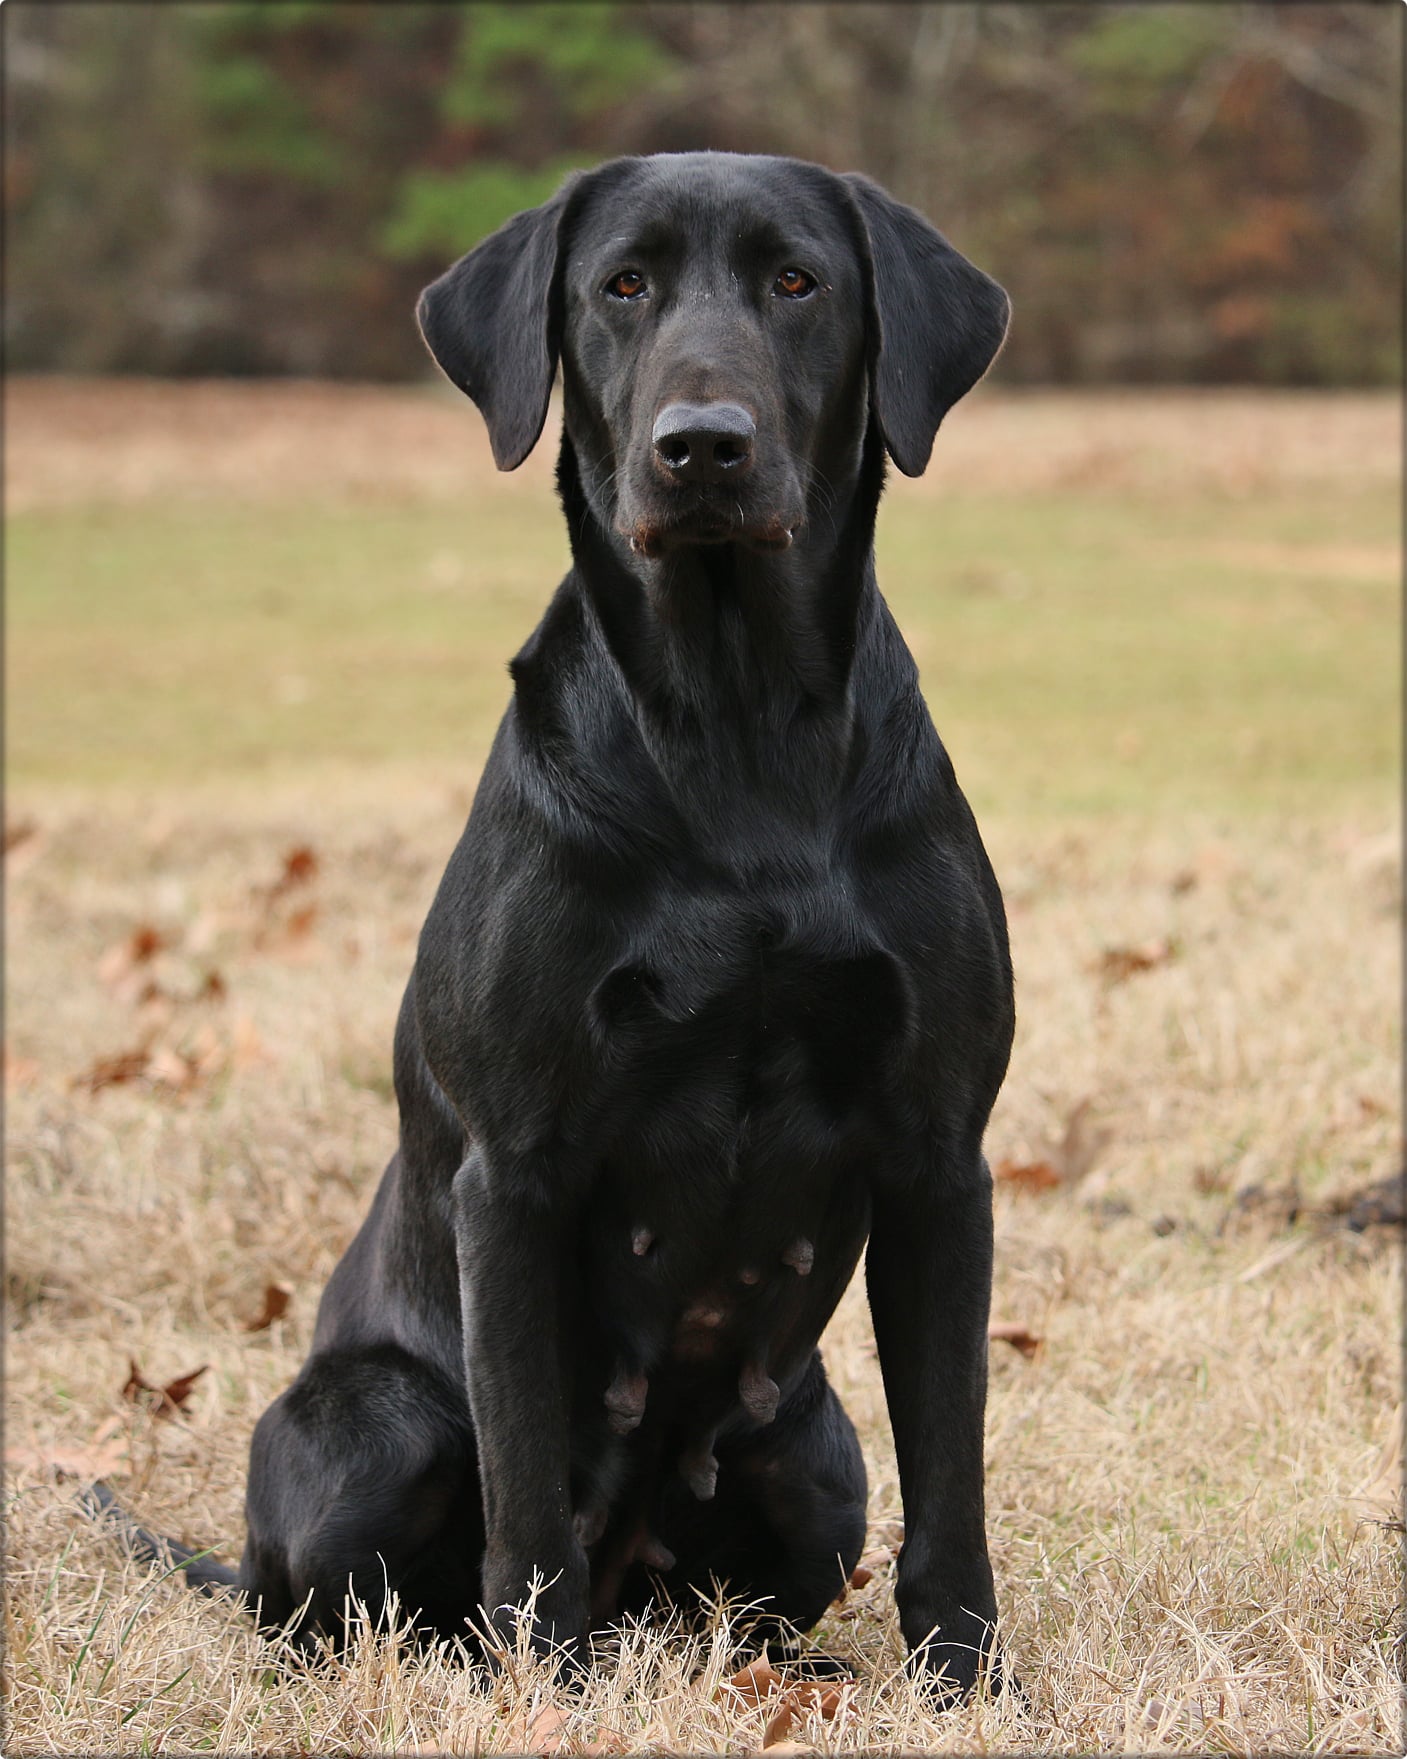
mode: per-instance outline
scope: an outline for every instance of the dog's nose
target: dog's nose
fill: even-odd
[[[750,413],[738,404],[723,402],[700,404],[678,402],[667,405],[656,418],[652,435],[656,455],[669,475],[683,481],[717,481],[746,472],[752,461],[756,425]]]

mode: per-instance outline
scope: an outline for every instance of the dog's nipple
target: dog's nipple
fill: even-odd
[[[761,1362],[751,1362],[744,1367],[739,1382],[739,1398],[750,1416],[759,1424],[769,1424],[775,1419],[780,1396],[779,1386],[770,1378]]]
[[[609,1416],[610,1427],[617,1435],[630,1434],[642,1421],[646,1405],[648,1386],[647,1378],[643,1374],[631,1372],[621,1363],[605,1393],[604,1400]]]
[[[605,1530],[608,1518],[608,1510],[605,1504],[593,1502],[576,1511],[573,1518],[573,1525],[575,1536],[584,1548],[589,1549],[598,1542]]]
[[[794,1269],[797,1275],[803,1277],[809,1275],[814,1265],[814,1245],[803,1237],[793,1242],[782,1255],[782,1262]]]
[[[693,1444],[679,1457],[679,1471],[698,1501],[710,1501],[715,1495],[719,1463],[712,1453],[713,1434]]]
[[[637,1227],[633,1230],[631,1239],[632,1249],[635,1256],[642,1257],[648,1253],[655,1241],[655,1236],[649,1228],[642,1225]]]

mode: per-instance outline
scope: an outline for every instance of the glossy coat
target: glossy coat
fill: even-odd
[[[328,1283],[309,1360],[254,1435],[243,1581],[275,1623],[311,1596],[306,1620],[334,1628],[349,1585],[375,1611],[390,1586],[430,1633],[461,1635],[480,1607],[505,1628],[536,1579],[534,1641],[580,1646],[590,1627],[656,1597],[688,1607],[723,1577],[782,1630],[813,1624],[850,1574],[865,1535],[865,1474],[854,1430],[827,1383],[815,1344],[867,1245],[867,1279],[901,1475],[907,1535],[896,1579],[903,1632],[919,1660],[970,1686],[996,1622],[983,1512],[982,1453],[992,1212],[981,1138],[1011,1047],[1012,989],[1001,895],[920,691],[915,665],[875,585],[872,532],[888,453],[904,472],[922,471],[943,414],[984,372],[1005,333],[1007,299],[920,217],[868,182],[793,161],[696,154],[607,163],[490,237],[426,291],[418,315],[444,372],[480,405],[499,465],[514,468],[538,439],[559,358],[566,410],[558,479],[574,564],[512,668],[513,690],[466,827],[426,922],[395,1037],[400,1140],[365,1223]]]

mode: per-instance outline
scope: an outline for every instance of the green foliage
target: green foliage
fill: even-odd
[[[305,102],[269,67],[251,53],[232,53],[198,61],[196,73],[198,95],[209,125],[203,136],[201,157],[210,170],[227,173],[266,173],[302,183],[332,187],[341,173],[335,146],[315,126]]]
[[[1017,322],[998,371],[1005,380],[1386,383],[1400,375],[1401,8],[1355,4],[846,4],[428,3],[424,0],[149,0],[113,6],[10,6],[3,15],[7,51],[8,357],[13,368],[408,376],[423,369],[410,311],[425,276],[553,188],[567,170],[618,154],[699,148],[784,153],[868,172],[926,212],[1014,291]]]
[[[412,171],[400,189],[396,210],[379,235],[381,246],[391,257],[415,259],[431,254],[449,256],[461,254],[518,212],[544,202],[570,171],[589,161],[589,157],[567,155],[530,170],[499,161],[448,172]]]
[[[1093,8],[1084,29],[1071,40],[1065,59],[1074,70],[1087,76],[1104,97],[1127,103],[1146,101],[1149,88],[1166,89],[1167,82],[1185,81],[1194,74],[1209,52],[1224,43],[1227,34],[1224,19],[1217,17],[1218,9],[1200,5],[1139,5]]]
[[[454,67],[440,97],[441,114],[450,122],[505,126],[517,119],[526,89],[545,86],[553,104],[571,120],[580,121],[649,86],[665,71],[669,61],[657,43],[628,20],[630,9],[617,4],[559,3],[551,4],[485,4],[474,7],[466,19]]]

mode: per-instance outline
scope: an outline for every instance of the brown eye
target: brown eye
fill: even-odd
[[[632,271],[623,271],[608,282],[606,290],[610,295],[622,300],[633,300],[642,297],[647,291],[647,285],[643,277],[639,273]]]
[[[792,266],[781,270],[774,284],[774,293],[782,297],[793,299],[804,298],[814,290],[817,284],[812,276]]]

